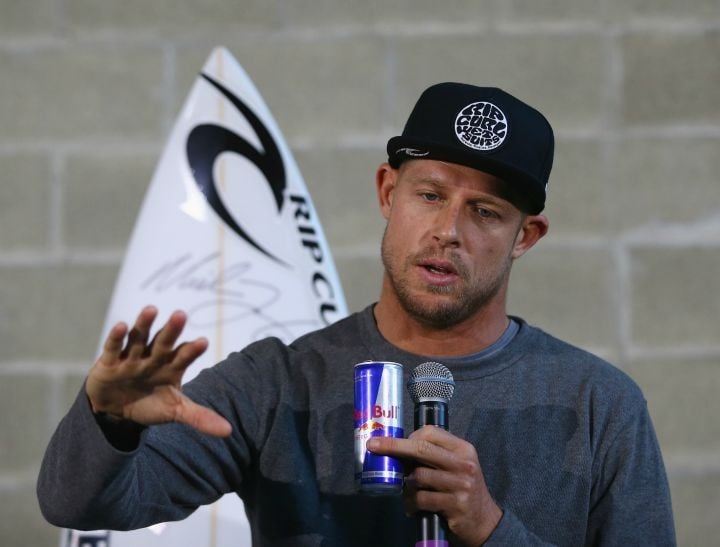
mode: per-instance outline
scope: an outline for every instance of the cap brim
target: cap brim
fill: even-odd
[[[397,168],[405,161],[413,159],[433,159],[462,165],[488,173],[501,179],[513,187],[512,193],[523,199],[522,207],[528,214],[538,214],[544,209],[545,201],[545,191],[544,184],[519,167],[505,161],[499,160],[490,154],[482,155],[469,151],[467,152],[428,140],[414,139],[401,136],[397,136],[390,139],[387,144],[388,162],[392,167]]]

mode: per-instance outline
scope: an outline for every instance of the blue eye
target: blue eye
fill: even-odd
[[[476,210],[479,215],[483,218],[492,218],[496,216],[496,214],[492,211],[488,209],[480,207],[479,206]]]
[[[422,194],[422,197],[427,201],[433,202],[438,200],[439,198],[438,194],[430,193],[427,192]]]

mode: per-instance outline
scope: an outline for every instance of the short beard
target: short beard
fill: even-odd
[[[508,257],[505,265],[494,278],[488,280],[480,278],[471,280],[467,267],[458,259],[452,255],[443,258],[451,260],[460,278],[463,282],[460,286],[441,286],[427,285],[426,291],[440,295],[449,295],[456,293],[455,299],[433,304],[426,304],[413,296],[406,278],[402,275],[402,271],[395,271],[391,258],[391,251],[386,244],[386,237],[383,237],[382,248],[382,259],[386,274],[403,309],[413,318],[424,326],[435,329],[446,329],[461,323],[474,315],[496,296],[505,285],[513,261]],[[402,267],[403,271],[408,271],[420,260],[438,256],[438,253],[431,250],[424,250],[416,255],[407,258]]]

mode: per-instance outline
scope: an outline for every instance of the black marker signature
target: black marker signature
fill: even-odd
[[[280,321],[273,317],[267,310],[285,294],[280,288],[249,275],[253,267],[251,262],[236,262],[220,267],[220,252],[212,252],[198,259],[190,252],[168,261],[150,274],[140,285],[140,289],[160,293],[170,290],[189,291],[197,293],[207,293],[208,298],[187,309],[188,324],[201,328],[216,326],[221,323],[227,324],[251,317],[260,322],[260,326],[250,333],[253,339],[269,336],[276,336],[286,341],[290,341],[310,329],[322,326],[318,319],[300,319],[289,321]],[[218,306],[223,308],[222,318],[217,316]]]

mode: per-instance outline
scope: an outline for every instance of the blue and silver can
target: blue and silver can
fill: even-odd
[[[367,361],[354,365],[354,420],[355,442],[355,485],[361,493],[381,495],[399,493],[402,489],[404,472],[402,462],[395,458],[378,455],[368,452],[366,445],[368,439],[373,436],[404,437],[402,402],[403,368],[399,363],[377,361]]]

